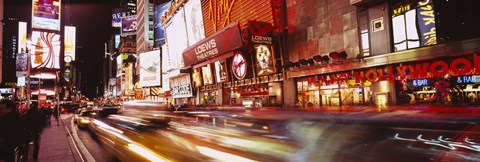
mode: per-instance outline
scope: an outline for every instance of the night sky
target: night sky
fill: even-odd
[[[81,90],[83,94],[90,98],[102,95],[103,93],[103,72],[102,68],[104,55],[104,44],[114,32],[114,28],[111,27],[111,16],[112,8],[119,6],[121,0],[62,0],[62,26],[67,25],[77,26],[77,47],[76,52],[77,58],[76,62],[81,73]],[[31,0],[4,0],[4,19],[9,17],[18,19],[20,21],[27,21],[31,26]]]

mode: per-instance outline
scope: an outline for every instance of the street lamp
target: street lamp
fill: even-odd
[[[30,79],[31,73],[31,55],[30,50],[32,46],[32,42],[30,38],[28,38],[27,41],[26,51],[27,55],[27,72],[26,76],[27,82],[26,88],[27,100],[27,109],[30,109],[31,91],[30,88],[31,81]]]

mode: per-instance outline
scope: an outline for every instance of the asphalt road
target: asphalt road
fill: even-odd
[[[79,138],[85,147],[96,162],[118,162],[119,160],[114,156],[104,149],[103,148],[99,142],[97,142],[97,141],[88,129],[84,129],[82,130],[78,128],[76,124],[73,125],[73,129],[72,126],[71,121],[73,120],[73,116],[69,118],[64,121],[68,122],[68,124],[67,124],[70,129],[71,130],[75,129],[75,131],[72,131],[72,135],[75,136],[74,132]]]

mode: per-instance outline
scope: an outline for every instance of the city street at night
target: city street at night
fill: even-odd
[[[393,162],[418,161],[453,162],[480,161],[480,69],[480,18],[477,14],[478,0],[100,0],[0,0],[0,148],[0,162],[139,162],[143,161],[164,162],[193,162],[200,161],[251,162],[255,161],[270,162]]]

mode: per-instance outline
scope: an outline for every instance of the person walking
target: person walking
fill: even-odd
[[[15,161],[15,148],[20,148],[26,142],[27,136],[25,129],[25,124],[21,118],[18,112],[15,111],[16,107],[14,102],[9,100],[0,101],[0,161],[7,161],[5,162]]]
[[[51,119],[53,112],[53,110],[51,108],[47,107],[43,107],[42,109],[45,114],[45,117],[46,125],[51,126]]]
[[[57,127],[59,124],[59,120],[58,120],[60,113],[59,114],[59,109],[56,105],[53,111],[53,114],[55,119],[57,123]]]
[[[32,102],[30,110],[26,113],[25,117],[26,127],[29,134],[34,144],[34,148],[33,157],[34,159],[38,159],[38,157],[40,146],[40,135],[44,128],[45,124],[45,114],[38,110],[38,103],[34,102]]]

